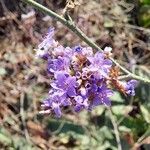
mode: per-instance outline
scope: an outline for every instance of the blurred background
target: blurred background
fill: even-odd
[[[49,85],[49,80],[46,75],[45,64],[44,60],[36,59],[34,50],[50,26],[54,26],[56,29],[55,37],[61,44],[71,46],[80,45],[86,45],[77,36],[61,24],[50,17],[38,11],[32,7],[18,0],[0,0],[0,150],[90,150],[118,150],[120,144],[123,150],[150,150],[150,85],[140,82],[136,92],[136,97],[126,97],[116,91],[112,99],[112,106],[110,111],[101,105],[91,112],[83,111],[77,114],[70,109],[65,109],[63,117],[58,119],[51,115],[39,115],[40,105],[43,99],[47,96]],[[71,16],[81,30],[101,47],[110,46],[113,48],[113,55],[120,63],[131,71],[146,78],[150,78],[150,0],[89,0],[75,0],[67,5]],[[40,3],[61,15],[66,8],[67,0],[36,0]]]

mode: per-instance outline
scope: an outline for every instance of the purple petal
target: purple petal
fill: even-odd
[[[54,32],[54,28],[50,28],[47,34],[43,40],[42,43],[41,42],[38,46],[38,50],[39,49],[47,51],[53,44],[55,42],[53,38]]]
[[[57,89],[55,90],[60,89],[57,85],[57,84],[53,82],[53,83],[50,84],[52,88]]]
[[[137,86],[138,82],[137,80],[131,80],[126,83],[129,85],[131,85],[135,87]]]
[[[75,52],[80,53],[82,52],[82,47],[80,46],[75,46],[74,49]]]
[[[67,94],[69,97],[73,97],[76,96],[76,91],[74,87],[69,87],[67,90]]]
[[[76,96],[75,99],[76,103],[81,104],[83,102],[83,98],[80,96]]]
[[[72,104],[69,98],[66,98],[66,99],[62,101],[62,105],[64,106],[68,106]]]
[[[103,63],[104,67],[110,68],[112,65],[112,61],[108,59],[104,60]]]
[[[50,99],[46,99],[45,101],[44,99],[42,106],[45,107],[51,107]]]
[[[113,96],[113,94],[114,94],[112,90],[106,90],[107,96],[108,97]]]
[[[91,90],[92,92],[96,92],[98,88],[99,87],[95,84],[92,84],[91,86]]]
[[[101,100],[104,105],[107,106],[111,106],[111,102],[109,98],[105,97],[107,98],[102,98]]]
[[[80,105],[76,105],[74,108],[75,111],[78,112],[82,110],[80,109],[84,108]]]
[[[95,61],[96,59],[99,60],[99,62],[100,62],[104,60],[104,54],[100,52],[95,53],[95,57],[94,55]]]
[[[64,73],[65,72],[60,71],[58,72],[56,72],[54,76],[55,76],[56,82],[58,87],[63,88],[64,87],[66,82],[65,82],[67,77],[66,76]]]
[[[135,80],[130,80],[130,82],[129,80],[125,86],[126,92],[128,95],[134,96],[135,94],[135,90],[134,90],[137,85],[138,82]]]
[[[61,110],[59,104],[55,103],[53,103],[53,109],[57,117],[60,118],[61,116]]]
[[[68,77],[66,81],[66,82],[70,88],[70,86],[71,86],[75,87],[77,83],[76,81],[76,77]]]
[[[94,106],[94,107],[99,105],[103,103],[101,101],[99,97],[100,96],[95,96],[95,98],[93,100],[92,106]]]

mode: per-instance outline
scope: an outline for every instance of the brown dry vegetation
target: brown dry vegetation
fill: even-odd
[[[117,149],[111,123],[107,110],[102,107],[90,113],[84,112],[77,114],[73,112],[69,109],[65,110],[65,114],[62,119],[58,120],[51,116],[43,116],[38,114],[41,102],[48,92],[49,80],[46,74],[44,61],[35,58],[35,51],[33,50],[39,42],[44,34],[50,26],[56,27],[56,39],[60,42],[65,45],[73,46],[77,44],[85,45],[86,44],[65,27],[51,18],[37,11],[33,12],[33,8],[15,0],[12,4],[12,8],[9,7],[10,3],[3,0],[0,3],[2,8],[0,12],[1,15],[0,20],[0,149],[11,149],[20,150],[41,149],[45,150],[52,149],[99,149]],[[136,10],[138,6],[137,0],[135,3],[128,3],[118,0],[106,0],[108,1],[96,0],[92,1],[88,0],[80,0],[80,5],[72,9],[70,13],[72,18],[85,34],[103,48],[110,45],[113,49],[113,56],[124,66],[137,74],[150,77],[150,30],[139,26],[136,22]],[[149,105],[150,101],[148,92],[144,95],[136,96],[136,98],[122,98],[123,108],[118,114],[114,108],[113,112],[117,122],[124,130],[120,129],[120,134],[124,150],[132,148],[133,150],[144,149],[148,150],[150,142],[149,135],[140,140],[149,127],[149,118],[144,118],[142,109]],[[64,0],[44,0],[42,3],[61,15],[66,5]],[[128,121],[132,125],[126,125]],[[148,112],[149,107],[145,109]],[[105,134],[109,129],[110,132]]]

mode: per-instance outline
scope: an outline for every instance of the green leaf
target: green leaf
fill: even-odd
[[[122,98],[120,93],[118,92],[114,92],[113,96],[111,96],[111,99],[112,101],[123,102],[123,98]]]
[[[146,5],[150,5],[150,0],[140,0],[141,3],[145,5],[148,4]]]
[[[113,139],[113,136],[111,130],[106,126],[102,126],[104,127],[100,128],[100,134],[103,138],[103,139],[107,138],[108,139]]]
[[[13,145],[15,149],[18,149],[21,150],[19,149],[24,150],[35,150],[35,149],[31,143],[27,142],[25,138],[19,136],[15,136],[14,138],[13,136]],[[37,148],[36,147],[36,149],[37,149]]]
[[[12,142],[12,140],[11,136],[8,131],[4,128],[0,126],[0,143],[4,144],[2,145],[7,145],[7,146],[11,144]]]
[[[5,145],[10,145],[12,142],[11,138],[8,136],[1,133],[0,134],[0,143],[4,144]]]
[[[146,110],[146,107],[142,105],[141,104],[140,109],[146,122],[149,123],[150,123],[150,112],[149,112],[147,108]]]
[[[139,24],[145,27],[150,27],[150,5],[144,5],[142,6],[141,6],[138,18]]]
[[[84,130],[82,126],[69,122],[65,121],[64,124],[62,120],[49,119],[47,123],[47,130],[50,130],[52,132],[57,131],[55,130],[60,129],[59,132],[60,133],[64,133],[72,131],[73,132],[80,134],[84,134]],[[60,128],[58,127],[63,126]]]
[[[116,115],[126,115],[131,109],[132,111],[132,106],[118,105],[117,106],[113,106],[112,109],[113,113]]]
[[[138,100],[140,100],[141,103],[147,105],[145,106],[150,107],[150,84],[142,83],[140,83],[138,87],[137,89],[136,87],[136,95],[134,96],[136,96]]]
[[[119,131],[126,132],[131,132],[131,129],[125,126],[119,126]]]
[[[137,118],[128,117],[124,118],[124,119],[120,124],[120,126],[125,126],[127,128],[131,129],[131,130],[135,137],[138,137],[138,135],[142,135],[147,129],[147,124],[144,119],[140,116]]]

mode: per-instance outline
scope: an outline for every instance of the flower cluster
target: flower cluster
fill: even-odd
[[[50,83],[51,87],[47,99],[44,100],[42,105],[45,110],[41,112],[47,113],[54,112],[57,117],[61,117],[62,113],[61,112],[62,107],[70,106],[77,112],[83,109],[91,110],[95,107],[99,105],[103,105],[110,106],[111,102],[109,97],[113,94],[112,88],[113,84],[119,89],[120,86],[122,91],[126,94],[130,95],[134,95],[134,89],[136,85],[136,81],[132,80],[125,82],[119,81],[117,77],[112,77],[112,71],[114,67],[111,60],[108,58],[111,54],[111,47],[106,47],[103,52],[98,52],[94,53],[93,49],[90,47],[85,47],[77,46],[72,48],[68,47],[64,47],[57,42],[53,39],[54,33],[54,28],[50,28],[42,43],[38,47],[37,51],[36,56],[45,59],[47,62],[47,71],[50,77]]]

